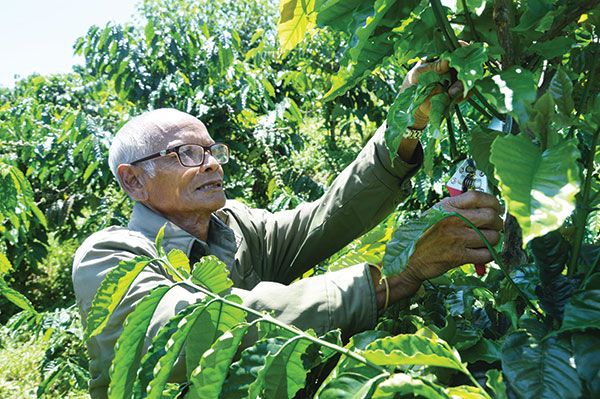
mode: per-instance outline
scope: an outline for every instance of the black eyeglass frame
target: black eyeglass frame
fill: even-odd
[[[228,158],[229,160],[229,148],[226,144],[222,143],[214,143],[208,146],[203,145],[199,144],[186,143],[166,149],[161,151],[131,162],[128,164],[133,165],[145,161],[153,159],[175,153],[178,160],[182,167],[195,167],[200,166],[205,162],[207,150],[212,156],[211,148],[217,145],[223,145],[227,150]],[[185,146],[195,146],[203,148],[203,154],[201,163],[194,165],[185,165],[182,161],[179,153],[179,149]],[[224,164],[228,162],[219,162],[219,164]]]

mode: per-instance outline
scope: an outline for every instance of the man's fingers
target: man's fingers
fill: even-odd
[[[453,211],[455,211],[467,219],[478,228],[484,228],[498,230],[502,230],[503,226],[503,222],[498,212],[495,209],[487,207],[489,208],[465,209],[457,209]]]
[[[448,93],[452,98],[461,96],[464,90],[464,86],[462,82],[458,80],[451,85],[448,91]]]
[[[409,73],[409,77],[408,81],[412,84],[417,84],[419,75],[432,70],[441,75],[449,71],[450,69],[449,65],[449,61],[445,60],[441,60],[437,60],[432,62],[425,62],[419,61],[416,67],[413,68]]]
[[[502,212],[501,206],[497,199],[493,196],[489,194],[477,191],[469,191],[460,195],[448,199],[448,204],[453,207],[461,209],[490,208],[495,209],[498,213]]]
[[[487,248],[483,240],[475,230],[469,228],[469,231],[464,233],[465,247],[467,248],[474,249]],[[500,235],[497,230],[491,229],[480,229],[481,232],[492,246],[495,246],[500,240]]]
[[[465,252],[465,264],[467,263],[480,264],[484,264],[489,262],[494,259],[490,252],[487,248],[481,248],[475,249],[467,248]]]
[[[431,62],[422,64],[422,65],[419,69],[419,74],[422,73],[433,70],[434,71],[438,74],[441,75],[446,73],[450,70],[449,61],[447,60],[438,59],[438,60]]]

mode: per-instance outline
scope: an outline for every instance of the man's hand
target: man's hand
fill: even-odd
[[[437,223],[420,238],[406,268],[401,274],[388,278],[390,292],[389,303],[394,303],[403,298],[413,295],[418,289],[424,280],[433,278],[443,274],[453,268],[469,263],[485,263],[492,260],[492,256],[481,237],[463,221],[456,217],[449,217]],[[490,244],[495,245],[499,242],[500,237],[499,232],[503,227],[500,204],[494,196],[476,191],[470,191],[455,197],[444,198],[440,203],[446,211],[459,213],[479,228]],[[372,271],[375,284],[378,307],[382,308],[385,301],[385,286],[378,284],[378,272]]]
[[[420,61],[406,75],[400,90],[402,92],[410,86],[418,84],[418,79],[420,74],[434,70],[438,75],[442,75],[450,71],[449,61],[445,60],[438,60],[433,62],[424,62]],[[430,111],[432,106],[430,100],[433,96],[442,93],[442,88],[438,85],[422,104],[416,112],[414,116],[415,120],[411,128],[416,129],[423,129],[428,124]],[[455,81],[448,90],[448,94],[453,98],[459,96],[459,102],[462,101],[460,97],[464,87],[461,81]]]
[[[449,61],[445,60],[438,60],[433,62],[425,62],[419,61],[408,73],[405,78],[401,87],[401,92],[410,86],[418,84],[419,75],[425,72],[433,70],[440,75],[444,74],[450,71]],[[429,95],[414,114],[414,123],[410,128],[418,130],[424,129],[429,122],[429,116],[432,106],[430,99],[434,96],[443,92],[441,86],[437,86]],[[403,139],[398,149],[398,156],[407,162],[411,162],[415,150],[419,141],[418,139]],[[458,102],[465,101],[462,97],[463,87],[462,81],[457,81],[452,84],[448,90],[448,94],[453,98],[458,96]],[[464,42],[460,44],[467,45]]]

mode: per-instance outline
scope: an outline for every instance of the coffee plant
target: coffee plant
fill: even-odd
[[[73,47],[87,62],[68,76],[28,76],[11,89],[0,89],[0,212],[4,221],[0,234],[0,276],[2,339],[44,341],[48,347],[39,365],[38,397],[65,397],[70,389],[85,389],[87,360],[82,350],[85,339],[100,332],[136,274],[149,262],[159,262],[172,272],[174,282],[205,293],[205,299],[179,313],[157,334],[147,352],[141,349],[151,312],[170,286],[158,286],[128,317],[114,355],[109,393],[110,398],[174,397],[207,398],[595,398],[600,396],[600,247],[600,193],[598,137],[600,133],[599,0],[373,0],[280,0],[279,11],[273,1],[148,0],[140,3],[138,17],[132,24],[91,27]],[[317,198],[380,124],[386,121],[386,142],[394,155],[417,107],[435,86],[447,88],[458,79],[464,84],[463,103],[445,94],[434,97],[430,123],[421,140],[425,159],[408,200],[386,221],[310,271],[305,276],[365,262],[382,263],[385,276],[402,271],[418,239],[435,222],[454,215],[430,207],[447,194],[443,187],[460,162],[469,157],[484,171],[506,210],[503,244],[490,249],[495,257],[481,278],[469,264],[425,283],[413,297],[389,308],[375,329],[342,340],[343,332],[332,331],[318,337],[248,308],[226,290],[231,286],[222,263],[208,256],[192,267],[181,253],[163,253],[157,236],[158,259],[138,258],[118,265],[100,287],[84,335],[70,308],[64,309],[72,298],[72,287],[48,267],[69,268],[73,249],[89,234],[111,224],[126,224],[130,204],[112,179],[105,161],[111,136],[131,116],[156,107],[174,107],[200,117],[216,139],[229,143],[233,160],[226,170],[227,196],[275,211]],[[452,71],[446,75],[422,74],[418,85],[398,93],[405,74],[418,61],[448,60]],[[182,350],[186,354],[187,384],[168,383],[170,370]],[[241,344],[249,331],[260,338],[248,347]]]
[[[469,296],[463,291],[446,291],[456,283],[433,284],[440,301],[448,309],[444,318],[433,321],[453,346],[462,351],[477,348],[473,366],[484,360],[490,370],[501,370],[513,396],[578,398],[598,396],[598,362],[590,362],[590,342],[597,342],[599,305],[597,229],[592,228],[600,191],[596,157],[600,129],[596,56],[598,49],[599,1],[497,1],[463,0],[442,4],[439,0],[419,1],[309,1],[283,0],[278,32],[284,48],[292,49],[312,29],[325,28],[344,33],[348,43],[340,67],[324,100],[334,99],[369,75],[392,64],[412,65],[416,59],[431,60],[438,58],[448,61],[453,72],[441,77],[432,71],[419,76],[419,84],[398,95],[388,111],[386,139],[391,154],[395,154],[406,128],[412,125],[414,112],[435,86],[448,87],[456,78],[462,82],[467,103],[460,105],[446,93],[433,98],[431,120],[425,140],[425,174],[433,177],[435,158],[445,157],[451,165],[469,155],[492,180],[506,207],[504,246],[501,256],[494,252],[496,270],[491,270],[484,281],[469,279]],[[418,236],[439,217],[428,216],[395,231],[384,256],[384,274],[392,275],[401,271],[411,252],[410,239]]]

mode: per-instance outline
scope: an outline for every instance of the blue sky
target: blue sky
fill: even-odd
[[[95,24],[103,26],[109,21],[123,22],[131,21],[138,0],[0,0],[0,86],[9,87],[14,86],[14,74],[24,77],[35,72],[40,74],[65,73],[70,71],[75,63],[83,63],[80,59],[73,57],[73,45],[76,39],[85,34],[90,26]]]

